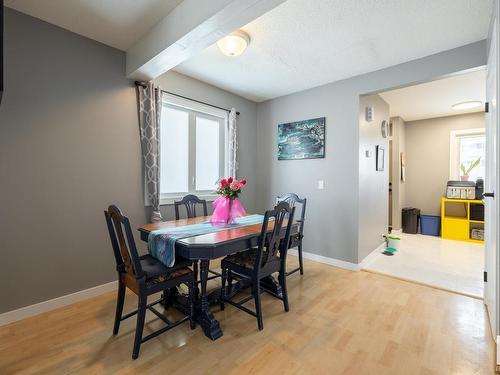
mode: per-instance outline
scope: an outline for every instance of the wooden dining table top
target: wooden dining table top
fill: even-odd
[[[236,240],[258,236],[260,236],[262,228],[262,223],[258,223],[242,226],[238,226],[205,234],[179,239],[176,241],[188,246],[216,246],[220,244]],[[199,216],[199,217],[184,219],[146,224],[137,229],[143,234],[148,234],[152,231],[156,230],[201,223],[205,222],[210,220],[211,216]],[[268,230],[272,230],[274,225],[273,221],[270,221],[268,225]],[[295,228],[298,224],[295,219],[294,221],[294,226]],[[284,224],[286,226],[286,220]]]

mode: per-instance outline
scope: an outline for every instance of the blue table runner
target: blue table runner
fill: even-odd
[[[216,232],[224,230],[262,223],[264,215],[249,215],[237,219],[235,224],[223,225],[219,225],[213,224],[209,221],[195,224],[167,228],[151,231],[148,236],[148,250],[151,255],[159,260],[168,267],[172,267],[175,263],[175,244],[177,240],[190,237]]]

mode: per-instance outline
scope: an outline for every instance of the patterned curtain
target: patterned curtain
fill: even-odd
[[[237,118],[236,111],[233,107],[229,113],[228,120],[227,118],[228,128],[228,175],[236,179],[236,173],[238,169],[237,154],[238,143],[237,142]]]
[[[147,197],[152,206],[151,222],[155,222],[162,221],[160,210],[160,131],[161,111],[162,105],[161,99],[162,95],[159,87],[155,88],[153,84],[149,82],[146,87],[138,86],[138,96],[139,118],[140,133],[145,175],[145,182]]]

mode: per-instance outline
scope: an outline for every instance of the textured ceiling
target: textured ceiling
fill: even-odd
[[[476,72],[458,75],[448,78],[380,93],[380,96],[390,105],[390,116],[401,116],[405,121],[409,121],[467,113],[483,111],[483,107],[467,110],[454,110],[450,108],[454,104],[469,101],[474,101],[478,100],[484,103],[486,87],[485,83],[486,79],[486,73],[484,69]]]
[[[244,54],[237,58],[230,58],[221,54],[215,44],[174,69],[179,72],[207,82],[255,101],[260,101],[288,94],[419,58],[480,40],[486,39],[493,0],[294,0],[289,0],[242,28],[251,36],[251,42]]]
[[[183,0],[5,0],[5,5],[21,12],[43,20],[84,36],[116,48],[123,50],[127,49],[179,4]]]

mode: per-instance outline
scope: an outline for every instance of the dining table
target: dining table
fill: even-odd
[[[257,246],[261,235],[262,223],[245,225],[230,225],[221,230],[214,223],[214,232],[177,239],[175,243],[175,256],[184,258],[192,261],[197,285],[195,289],[195,320],[202,328],[206,336],[212,340],[222,337],[223,333],[219,322],[214,316],[210,308],[211,302],[217,302],[220,290],[208,291],[207,286],[209,278],[209,267],[210,261]],[[206,222],[210,220],[210,216],[199,216],[199,217],[145,224],[138,229],[142,240],[147,242],[149,235],[152,231],[182,226],[192,225]],[[272,275],[261,281],[262,290],[268,290],[281,296],[281,288],[278,282]],[[185,313],[186,310],[186,300],[176,291],[170,291],[171,301],[167,302]],[[232,286],[228,286],[227,295],[234,295],[240,290],[249,286],[248,281],[242,279]],[[298,223],[294,222],[291,233],[295,235],[298,231]],[[268,232],[273,230],[272,222],[269,222]],[[293,247],[294,243],[290,242],[289,247]]]

